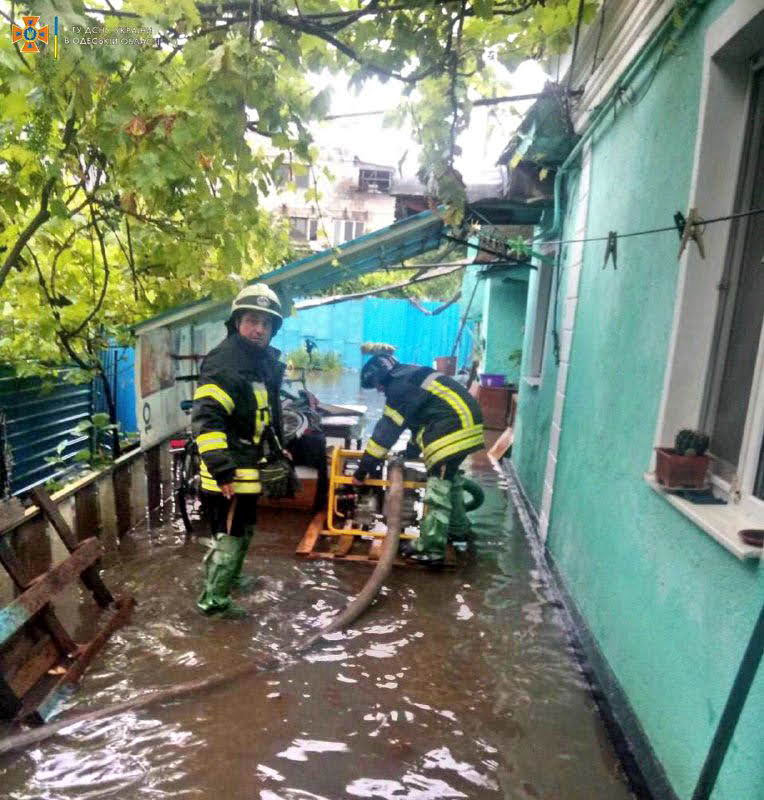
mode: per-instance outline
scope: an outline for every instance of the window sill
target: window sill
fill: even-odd
[[[531,387],[535,388],[539,387],[541,383],[541,378],[537,377],[523,376],[522,381]]]
[[[758,559],[762,557],[762,549],[747,545],[739,538],[738,531],[748,528],[762,528],[762,521],[742,513],[738,507],[733,504],[721,505],[706,505],[694,504],[666,490],[657,481],[654,473],[645,473],[644,478],[648,486],[715,540],[723,547],[739,559]]]

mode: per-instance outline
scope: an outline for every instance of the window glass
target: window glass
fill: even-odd
[[[308,219],[303,217],[289,217],[290,225],[290,234],[291,238],[301,241],[307,240],[308,226]]]
[[[735,244],[728,274],[720,287],[726,296],[722,309],[716,374],[717,388],[710,416],[711,450],[730,474],[738,471],[742,440],[747,417],[764,316],[764,270],[761,265],[764,254],[764,226],[755,216],[738,220],[734,233]],[[748,151],[742,174],[740,209],[761,208],[764,204],[764,139],[761,122],[764,112],[761,71],[754,82],[754,89]],[[760,479],[758,495],[762,496]]]

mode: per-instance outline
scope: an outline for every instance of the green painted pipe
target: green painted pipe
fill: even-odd
[[[554,185],[554,214],[551,228],[534,237],[534,241],[551,239],[560,235],[562,224],[562,176],[568,171],[578,158],[585,144],[592,138],[598,127],[620,96],[624,88],[642,68],[664,36],[668,36],[671,43],[678,41],[689,26],[696,18],[708,0],[696,0],[687,10],[680,24],[676,26],[671,13],[645,46],[626,69],[624,73],[603,102],[594,113],[594,118],[563,163],[556,171]]]

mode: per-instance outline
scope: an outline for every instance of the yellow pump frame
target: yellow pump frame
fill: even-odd
[[[386,531],[367,531],[358,529],[335,527],[335,516],[341,516],[336,508],[337,498],[337,486],[352,485],[353,477],[343,475],[345,464],[348,460],[361,458],[364,451],[335,448],[331,457],[329,477],[328,503],[326,521],[326,528],[321,531],[322,535],[345,536],[360,536],[378,538],[386,537]],[[385,479],[365,479],[364,486],[370,486],[388,487],[391,482]],[[403,487],[407,489],[426,489],[426,482],[420,482],[404,481]],[[412,539],[417,538],[418,534],[402,532],[400,539]]]

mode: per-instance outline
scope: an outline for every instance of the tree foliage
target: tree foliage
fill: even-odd
[[[127,0],[117,9],[105,1],[45,0],[34,5],[44,24],[60,19],[59,57],[54,60],[52,44],[39,54],[24,54],[4,36],[0,52],[0,361],[13,363],[20,374],[44,373],[54,364],[75,363],[85,376],[100,372],[99,354],[108,339],[128,337],[130,325],[169,307],[208,295],[230,295],[240,280],[249,279],[283,262],[289,254],[286,233],[259,205],[286,163],[311,163],[310,122],[327,114],[330,98],[311,76],[340,72],[349,76],[349,90],[356,91],[372,76],[404,83],[409,98],[399,112],[412,118],[423,148],[421,173],[436,201],[448,204],[451,222],[458,222],[464,187],[453,165],[459,133],[467,127],[472,102],[498,92],[491,64],[515,65],[519,60],[566,47],[580,7],[588,17],[597,3],[578,0],[348,0],[235,0],[216,2]],[[8,23],[22,13],[6,2],[0,12]],[[253,141],[253,132],[269,140],[268,154]]]

